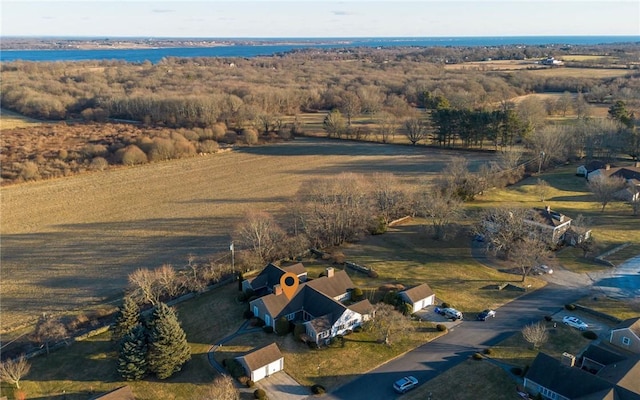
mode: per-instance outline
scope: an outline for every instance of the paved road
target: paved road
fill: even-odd
[[[329,400],[350,400],[391,399],[399,397],[392,389],[392,383],[403,376],[410,374],[416,377],[422,383],[433,378],[463,361],[475,352],[494,345],[520,330],[525,325],[561,310],[563,305],[574,301],[590,292],[588,287],[575,288],[568,290],[564,287],[551,283],[544,288],[521,297],[498,309],[497,316],[487,322],[471,321],[464,321],[447,334],[408,353],[357,378],[325,397]]]

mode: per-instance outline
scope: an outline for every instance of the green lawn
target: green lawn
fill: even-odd
[[[199,296],[177,306],[177,312],[192,349],[192,359],[185,367],[183,371],[164,381],[149,378],[138,382],[123,382],[116,371],[116,360],[117,354],[108,333],[96,336],[51,353],[48,357],[43,356],[32,359],[32,370],[22,382],[22,387],[28,398],[48,399],[85,400],[95,393],[105,392],[126,384],[130,385],[137,399],[143,400],[166,399],[197,399],[206,393],[209,384],[215,376],[213,368],[208,365],[207,352],[211,344],[233,332],[241,325],[244,306],[236,303],[237,285],[231,284]],[[13,399],[13,390],[3,385],[3,393]]]

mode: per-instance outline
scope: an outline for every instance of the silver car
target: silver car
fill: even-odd
[[[576,317],[574,316],[565,316],[562,321],[564,324],[575,328],[581,330],[579,331],[584,331],[588,329],[589,325],[584,322]]]

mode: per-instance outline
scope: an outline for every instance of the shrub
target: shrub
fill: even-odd
[[[523,371],[522,368],[518,367],[515,367],[511,368],[511,373],[517,376],[522,376]]]
[[[242,133],[244,140],[244,142],[248,145],[253,145],[258,143],[258,132],[254,129],[252,128],[242,129]]]
[[[219,149],[219,144],[216,142],[212,140],[206,140],[198,144],[198,151],[202,153],[214,153],[218,151]]]
[[[145,153],[141,149],[135,145],[130,145],[125,148],[121,149],[116,152],[116,159],[124,165],[130,166],[131,165],[143,164],[147,162],[147,157]]]
[[[353,300],[358,300],[362,298],[364,294],[362,289],[358,287],[357,287],[352,290],[351,296]]]
[[[273,333],[274,331],[273,327],[271,326],[263,326],[263,331],[266,333]]]
[[[20,176],[25,180],[34,180],[39,178],[39,169],[37,164],[33,162],[29,161],[28,161],[26,162],[25,162],[20,172]]]
[[[478,352],[477,352],[473,354],[472,358],[476,360],[482,360],[483,358],[482,354]]]
[[[412,314],[413,312],[413,307],[411,304],[402,302],[400,306],[400,311],[401,311],[403,315],[407,316]]]
[[[300,324],[295,324],[294,329],[294,337],[300,340],[301,340],[301,336],[306,333],[306,330],[304,325],[299,323]]]
[[[438,331],[443,332],[447,331],[447,327],[443,324],[438,324],[437,323],[436,328]]]
[[[593,340],[597,339],[598,337],[597,333],[594,332],[589,330],[582,333],[582,336],[586,338],[586,339]]]
[[[493,351],[489,348],[485,349],[484,349],[483,353],[487,355],[490,355],[492,352]]]
[[[371,269],[368,273],[368,277],[373,278],[374,278],[374,279],[379,277],[379,275],[376,271],[372,270]]]
[[[363,330],[362,326],[357,326],[353,328],[353,332],[358,333],[362,331]]]
[[[227,369],[231,375],[233,377],[239,381],[239,382],[244,384],[247,380],[242,380],[243,377],[249,379],[245,375],[245,371],[243,366],[237,359],[229,358],[224,360],[223,364]]]
[[[545,321],[550,322],[553,320],[552,316],[547,315],[544,317]]]
[[[572,311],[576,309],[576,308],[575,304],[566,304],[565,307],[566,310]]]
[[[253,381],[249,379],[246,383],[246,386],[249,388],[256,386],[255,385],[254,381]]]
[[[261,400],[266,398],[266,392],[262,389],[256,389],[253,394],[255,399]]]
[[[90,164],[90,169],[92,170],[99,171],[103,171],[108,167],[108,163],[106,159],[102,157],[96,157],[94,158],[93,158]]]
[[[290,324],[286,317],[282,316],[276,321],[276,325],[275,330],[278,335],[283,336],[289,333],[290,331]]]
[[[344,264],[346,258],[343,252],[339,251],[336,251],[331,254],[331,258],[335,264]]]
[[[443,302],[441,306],[441,308],[449,308],[451,307],[449,303]]]
[[[313,384],[315,385],[312,385],[311,390],[313,394],[322,394],[326,393],[326,388],[321,385],[317,384]]]

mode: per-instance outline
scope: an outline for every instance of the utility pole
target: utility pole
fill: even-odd
[[[232,268],[232,272],[235,272],[234,253],[234,244],[235,243],[231,242],[230,247],[231,254]]]
[[[541,172],[541,168],[542,164],[545,154],[543,151],[541,151],[539,161],[538,176]]]

